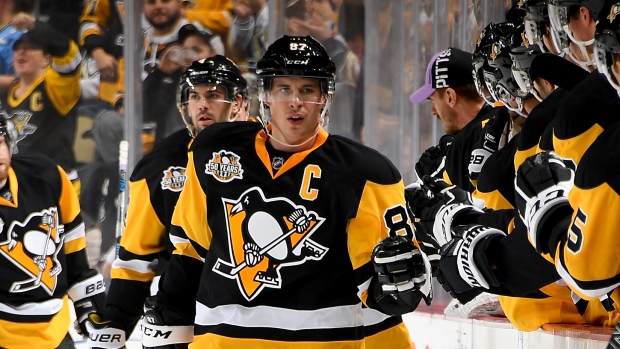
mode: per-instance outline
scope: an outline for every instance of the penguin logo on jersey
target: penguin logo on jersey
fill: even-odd
[[[280,289],[283,281],[280,274],[280,268],[300,265],[310,260],[321,260],[329,249],[312,240],[312,236],[325,220],[317,214],[282,197],[267,199],[260,188],[255,187],[246,191],[236,200],[222,198],[226,213],[229,241],[230,262],[218,258],[212,270],[228,279],[236,279],[240,291],[249,302],[260,294],[265,287]]]
[[[186,170],[184,167],[180,167],[171,166],[167,170],[163,171],[163,175],[161,181],[161,190],[169,190],[175,192],[180,192],[183,188],[187,178],[186,175]]]
[[[617,4],[612,5],[610,10],[610,14],[606,17],[608,18],[610,23],[614,23],[613,22],[620,12],[620,3],[615,3]]]
[[[32,116],[30,112],[21,110],[13,112],[13,113],[10,117],[5,110],[0,111],[0,116],[9,121],[7,123],[8,130],[12,137],[15,141],[15,147],[13,153],[18,153],[18,143],[29,135],[34,133],[37,129],[37,127],[29,123]]]
[[[217,180],[224,183],[232,181],[234,179],[243,179],[243,170],[240,161],[240,157],[234,153],[223,150],[213,154],[213,158],[205,165],[205,173],[210,174]]]
[[[1,240],[0,245],[0,253],[23,272],[23,278],[17,278],[10,287],[9,292],[18,293],[29,291],[40,287],[51,296],[55,291],[57,284],[56,276],[61,273],[62,267],[58,259],[58,253],[62,250],[65,236],[64,231],[64,226],[59,223],[58,210],[54,207],[38,212],[32,212],[23,222],[13,221],[5,232],[0,233]]]

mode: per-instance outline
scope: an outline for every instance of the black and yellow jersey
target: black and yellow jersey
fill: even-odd
[[[187,130],[180,130],[161,142],[136,165],[129,182],[130,196],[125,230],[120,242],[119,254],[111,269],[111,282],[106,302],[105,318],[124,325],[124,330],[130,334],[141,315],[145,298],[150,295],[149,290],[151,282],[156,275],[160,275],[165,270],[173,250],[168,234],[173,211],[186,179],[185,170],[189,145],[192,139]]]
[[[67,334],[70,324],[70,312],[67,293],[68,288],[77,282],[89,270],[85,249],[86,244],[84,226],[81,218],[78,198],[69,179],[63,170],[46,157],[37,154],[21,155],[12,158],[8,176],[8,190],[3,190],[0,199],[0,265],[2,276],[0,280],[0,347],[21,349],[32,348],[56,348]]]
[[[473,192],[475,188],[469,177],[468,167],[471,154],[474,149],[481,148],[484,137],[483,128],[487,121],[493,117],[498,110],[490,106],[484,105],[474,119],[472,120],[456,134],[448,150],[446,157],[444,176],[444,180],[461,188],[470,192]]]
[[[533,109],[523,123],[519,138],[517,145],[517,149],[514,160],[514,170],[518,170],[519,166],[529,157],[536,154],[541,151],[540,143],[543,135],[556,116],[556,112],[563,102],[569,92],[561,88],[557,88],[552,93]]]
[[[618,239],[617,228],[619,217],[614,213],[620,205],[620,176],[618,172],[620,165],[620,153],[615,151],[620,135],[620,124],[617,124],[606,130],[592,143],[580,162],[575,175],[574,186],[569,195],[569,201],[574,211],[571,218],[568,230],[560,233],[558,246],[555,255],[556,266],[560,274],[570,286],[583,297],[594,298],[610,293],[620,285],[620,262],[617,246]],[[620,299],[615,298],[616,304],[620,304]]]
[[[515,197],[514,184],[515,172],[512,166],[514,159],[520,133],[503,147],[491,155],[484,164],[479,175],[476,189],[472,195],[477,198],[484,200],[487,208],[495,210],[507,210],[514,209],[515,205]]]
[[[8,119],[9,128],[17,141],[16,153],[38,153],[48,156],[62,167],[70,176],[72,180],[77,178],[73,148],[76,129],[77,110],[76,106],[80,98],[80,86],[79,82],[81,77],[79,69],[81,58],[77,44],[62,34],[45,24],[37,21],[35,27],[30,32],[32,37],[40,46],[45,47],[52,56],[52,61],[45,73],[32,85],[28,91],[17,99],[14,94],[21,81],[16,80],[2,96],[0,112],[4,118]]]
[[[211,0],[209,1],[198,1],[195,6],[188,9],[187,12],[187,18],[189,22],[199,22],[204,27],[209,29],[218,35],[224,38],[229,34],[230,28],[233,21],[233,0]]]
[[[117,71],[114,77],[100,79],[99,92],[99,98],[104,101],[113,104],[117,95],[124,92],[124,60],[123,56],[124,44],[124,21],[125,13],[124,0],[90,0],[86,6],[80,19],[80,44],[89,54],[95,49],[100,48],[117,59]]]
[[[370,259],[371,249],[391,232],[414,232],[405,208],[403,179],[391,162],[377,152],[343,137],[329,135],[321,129],[313,148],[292,155],[286,159],[269,156],[267,137],[258,123],[220,123],[209,127],[200,133],[190,149],[185,187],[179,198],[172,220],[171,239],[176,248],[167,270],[162,277],[158,297],[164,307],[194,321],[195,348],[209,346],[221,348],[362,348],[366,337],[365,328],[369,328],[368,337],[382,330],[373,328],[373,323],[392,321],[392,335],[372,338],[384,341],[383,347],[410,348],[411,344],[405,327],[399,320],[377,312],[370,313],[363,311],[362,300],[370,306],[371,289],[375,275]]]
[[[570,92],[559,109],[553,123],[553,141],[554,151],[567,162],[574,165],[573,169],[578,165],[584,153],[594,141],[605,129],[619,120],[618,115],[620,108],[620,99],[616,91],[601,73],[595,71],[590,74]]]

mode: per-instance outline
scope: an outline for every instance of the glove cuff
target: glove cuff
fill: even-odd
[[[457,219],[459,219],[458,224],[466,224],[469,222],[463,222],[462,217],[475,217],[484,213],[481,209],[471,205],[461,204],[453,204],[442,207],[437,213],[433,225],[433,235],[441,247],[452,240],[452,227]]]

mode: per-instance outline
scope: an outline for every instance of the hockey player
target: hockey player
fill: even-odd
[[[620,106],[620,101],[616,92],[601,73],[594,71],[587,76],[583,81],[573,88],[566,98],[566,102],[558,109],[553,130],[553,147],[555,152],[574,169],[577,167],[585,151],[598,135],[617,120],[616,112]],[[600,0],[564,1],[554,0],[549,2],[549,14],[551,18],[555,10],[561,23],[566,23],[559,30],[570,31],[573,38],[580,38],[581,41],[594,42],[593,20],[602,23],[608,22],[615,16],[610,16],[613,6],[613,2]],[[556,75],[561,76],[566,74],[548,66],[547,72],[551,75],[543,77],[555,84]],[[567,17],[563,14],[570,13],[576,15]],[[552,24],[557,28],[557,23],[552,20]]]
[[[581,296],[590,299],[599,298],[610,313],[608,325],[613,325],[618,319],[616,308],[619,301],[617,276],[620,269],[620,264],[614,261],[615,251],[601,247],[614,245],[617,239],[613,229],[615,217],[605,219],[602,215],[618,200],[617,177],[617,167],[620,161],[616,152],[611,152],[620,133],[619,123],[614,123],[597,136],[584,153],[574,175],[554,154],[543,153],[536,159],[528,160],[522,167],[517,178],[518,193],[522,202],[518,210],[529,228],[530,240],[539,252],[550,253],[555,260],[556,268],[568,285]],[[596,49],[597,64],[616,91],[620,90],[617,82],[620,75],[617,68],[618,62],[620,30],[612,13],[618,13],[620,1],[606,1],[606,9],[610,15],[600,20],[597,26]],[[592,256],[597,256],[596,260],[606,262],[593,265]]]
[[[103,307],[105,285],[101,275],[88,267],[85,249],[84,225],[81,219],[78,198],[66,173],[48,158],[38,154],[22,154],[11,156],[18,134],[13,124],[4,118],[0,118],[0,225],[0,265],[2,276],[0,310],[0,347],[20,349],[31,348],[58,348],[63,340],[71,342],[68,333],[70,322],[69,298],[73,301],[78,321],[84,332],[84,321],[87,314]]]
[[[24,153],[36,152],[48,156],[61,166],[73,182],[77,180],[73,147],[76,128],[77,106],[80,96],[80,67],[81,57],[77,44],[64,35],[46,24],[36,20],[32,15],[21,13],[14,17],[12,24],[17,28],[29,31],[14,43],[14,69],[19,78],[15,80],[9,89],[0,96],[2,116],[15,126],[17,134],[15,138],[16,144],[15,152]],[[80,186],[76,181],[76,190]]]
[[[190,149],[186,183],[173,214],[171,233],[176,249],[160,282],[158,305],[146,313],[147,320],[161,319],[165,327],[145,323],[146,332],[171,331],[170,337],[192,341],[190,348],[212,347],[225,348],[254,347],[285,348],[361,348],[365,345],[362,303],[385,314],[401,314],[414,310],[420,300],[431,301],[430,265],[412,241],[413,229],[405,207],[402,179],[391,163],[380,154],[354,142],[326,133],[320,126],[333,96],[335,67],[323,47],[311,37],[284,37],[273,42],[257,65],[263,119],[268,108],[272,123],[230,123],[211,126],[200,134]],[[399,324],[400,336],[385,337],[385,347],[411,347],[405,325]],[[175,343],[149,335],[143,339],[146,347]]]
[[[478,95],[472,75],[472,54],[456,48],[451,48],[435,55],[431,60],[427,68],[425,85],[410,96],[410,101],[415,104],[421,103],[428,99],[433,103],[433,113],[442,123],[445,133],[455,137],[446,155],[444,178],[449,182],[470,191],[474,191],[474,185],[469,181],[468,166],[472,150],[476,148],[481,141],[482,135],[482,124],[495,116],[498,111],[489,106],[485,105],[484,100]]]
[[[90,347],[105,347],[101,339],[117,335],[123,339],[114,347],[119,348],[124,345],[124,339],[130,335],[143,312],[143,305],[146,297],[155,293],[159,277],[166,268],[174,248],[168,235],[173,211],[186,179],[187,152],[195,136],[208,126],[220,122],[230,122],[235,120],[243,102],[242,95],[248,86],[238,67],[226,57],[218,55],[191,63],[182,76],[177,95],[179,110],[188,129],[178,131],[159,144],[137,164],[129,182],[131,195],[125,231],[120,243],[119,255],[112,267],[112,278],[102,319],[95,316],[90,317],[93,327],[89,341]],[[152,279],[153,289],[149,292]]]

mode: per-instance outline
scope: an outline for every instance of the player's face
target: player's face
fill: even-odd
[[[21,43],[15,47],[13,55],[13,61],[15,73],[20,76],[29,74],[38,73],[44,70],[48,66],[49,62],[48,56],[44,54],[43,50],[40,49],[33,46],[28,43]]]
[[[445,133],[450,135],[454,135],[459,131],[459,127],[454,110],[450,106],[448,102],[448,94],[442,89],[434,92],[429,98],[432,104],[432,114],[437,117],[437,119],[441,121]]]
[[[226,91],[223,86],[203,85],[197,85],[194,89],[190,90],[188,97],[188,109],[197,132],[201,131],[205,128],[215,123],[234,121],[233,113],[236,112],[236,104],[226,99]]]
[[[143,6],[143,13],[150,24],[155,28],[159,30],[165,30],[170,29],[177,21],[181,15],[182,7],[181,1],[177,0],[145,0]]]
[[[271,113],[272,135],[276,139],[292,145],[299,144],[316,135],[320,119],[321,111],[325,106],[325,97],[321,91],[319,79],[314,78],[294,77],[279,77],[274,78],[270,89],[265,97],[266,103],[270,108]],[[313,146],[312,142],[308,142],[307,149]]]
[[[201,38],[197,35],[191,35],[184,40],[182,45],[184,49],[194,52],[195,56],[195,60],[198,60],[208,58],[214,55],[213,49]]]
[[[2,181],[8,177],[8,171],[11,165],[11,157],[9,148],[7,143],[4,138],[5,137],[0,136],[0,181]]]

